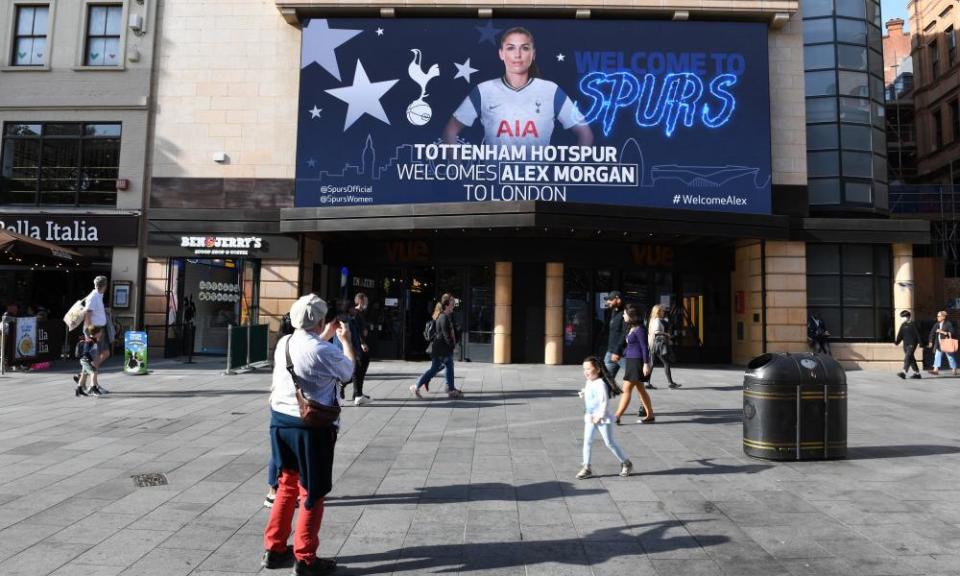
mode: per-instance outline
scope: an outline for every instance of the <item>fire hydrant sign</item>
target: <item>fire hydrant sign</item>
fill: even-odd
[[[138,375],[147,374],[147,359],[148,355],[147,344],[147,332],[127,331],[124,337],[124,371],[128,374],[134,374]]]

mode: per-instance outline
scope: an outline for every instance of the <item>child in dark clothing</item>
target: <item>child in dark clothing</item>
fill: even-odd
[[[76,396],[100,396],[102,392],[99,387],[98,382],[97,369],[93,364],[94,359],[98,356],[99,352],[98,341],[101,327],[92,326],[85,328],[84,338],[80,346],[80,357],[81,373],[75,393]],[[88,377],[92,380],[92,386],[88,391],[86,388],[86,382]]]

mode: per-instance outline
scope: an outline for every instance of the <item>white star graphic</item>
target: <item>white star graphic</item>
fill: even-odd
[[[376,31],[376,35],[382,37],[384,34],[384,29],[382,28],[377,28]]]
[[[558,53],[556,56],[557,61],[560,62],[564,62],[565,60],[565,55],[561,53]]]
[[[307,162],[308,167],[310,167],[312,168],[316,166],[316,162],[313,158],[309,158]]]
[[[330,29],[326,19],[315,19],[309,21],[302,33],[302,45],[301,68],[302,69],[315,62],[325,69],[339,81],[341,78],[335,52],[336,48],[345,43],[358,34],[363,30]]]
[[[344,132],[365,113],[389,125],[390,122],[380,102],[380,98],[397,83],[396,79],[371,83],[361,63],[358,59],[356,67],[353,85],[334,89],[326,89],[327,93],[348,104],[344,127]]]
[[[469,84],[471,80],[470,77],[473,73],[477,72],[478,70],[471,67],[470,62],[470,57],[462,64],[454,62],[457,71],[453,79],[462,78]]]
[[[322,109],[319,109],[315,104],[312,110],[307,111],[311,114],[311,119],[313,119],[320,118],[320,114],[322,111]]]

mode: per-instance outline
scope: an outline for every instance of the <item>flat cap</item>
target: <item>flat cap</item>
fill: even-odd
[[[314,294],[308,294],[300,298],[291,306],[290,313],[290,317],[291,325],[296,329],[311,330],[323,321],[327,311],[327,305],[325,301]]]

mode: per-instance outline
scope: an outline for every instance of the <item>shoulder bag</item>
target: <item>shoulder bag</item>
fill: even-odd
[[[958,340],[948,333],[947,337],[942,337],[939,342],[941,351],[947,353],[956,353],[958,349]]]
[[[68,332],[73,330],[80,326],[83,322],[86,310],[86,298],[82,298],[74,303],[65,315],[63,319],[67,327]]]
[[[302,392],[301,380],[296,374],[289,351],[290,337],[288,337],[285,344],[286,368],[292,379],[296,389],[296,395],[300,416],[306,425],[311,428],[329,428],[339,419],[341,410],[339,406],[329,406],[307,399]]]

